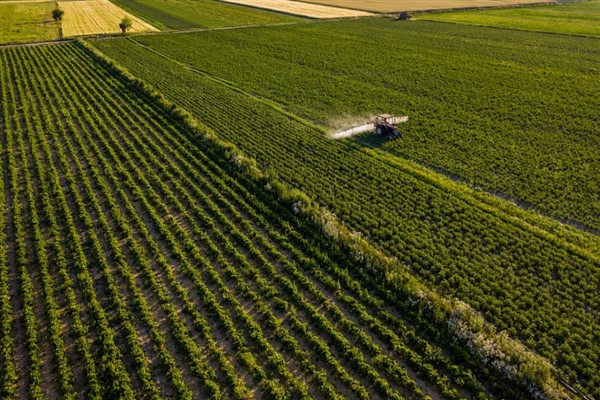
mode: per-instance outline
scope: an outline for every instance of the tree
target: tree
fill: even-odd
[[[63,17],[64,13],[64,10],[61,10],[57,5],[55,9],[52,12],[52,16],[55,21],[58,22],[59,26],[58,33],[59,39],[63,39],[62,22]]]
[[[64,14],[64,10],[62,10],[57,6],[52,12],[52,16],[54,20],[58,22],[62,21],[63,16]]]
[[[125,34],[127,30],[128,29],[132,27],[132,20],[127,16],[125,16],[122,20],[119,26],[122,31],[123,34]]]

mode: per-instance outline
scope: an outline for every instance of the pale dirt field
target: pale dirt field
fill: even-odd
[[[309,4],[305,2],[285,0],[221,0],[225,2],[239,4],[254,7],[282,12],[295,15],[321,19],[332,18],[359,17],[373,15],[367,12],[360,11],[314,4]]]
[[[126,14],[132,21],[132,27],[127,32],[131,32],[158,31],[155,27],[135,17],[107,0],[85,0],[83,1],[59,1],[58,3],[60,8],[65,11],[62,22],[63,33],[64,37],[82,35],[112,33],[120,33],[119,24]]]
[[[299,0],[306,3],[327,5],[352,9],[383,13],[391,12],[410,11],[418,11],[446,9],[489,7],[496,7],[514,5],[540,3],[546,0],[371,0],[367,1],[363,0]],[[546,2],[554,2],[553,0],[549,0]]]

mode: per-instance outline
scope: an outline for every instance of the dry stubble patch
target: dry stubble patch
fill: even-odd
[[[537,3],[544,2],[544,0],[372,0],[368,1],[360,0],[301,0],[301,2],[313,4],[317,4],[338,7],[344,7],[350,9],[367,11],[379,13],[387,13],[405,11],[446,10],[444,9],[474,8],[485,7],[498,7]],[[547,1],[552,3],[552,0]]]
[[[276,11],[301,16],[320,19],[335,18],[358,17],[363,17],[373,15],[367,12],[347,9],[337,7],[330,7],[325,5],[315,4],[309,4],[305,2],[285,0],[222,0],[227,2]]]
[[[65,11],[62,23],[64,37],[83,35],[114,33],[120,33],[119,24],[124,16],[128,16],[132,21],[132,26],[129,31],[133,32],[154,31],[158,30],[151,25],[135,17],[107,0],[86,0],[82,1],[62,1],[58,2],[60,8]]]

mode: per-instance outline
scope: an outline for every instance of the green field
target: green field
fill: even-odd
[[[253,30],[136,39],[142,44],[215,76],[232,82],[247,91],[277,102],[293,113],[322,125],[346,116],[367,116],[383,112],[409,115],[410,121],[401,127],[407,140],[373,144],[395,154],[421,163],[554,217],[600,231],[600,182],[595,177],[600,175],[600,122],[597,111],[600,107],[600,93],[597,89],[600,40],[584,39],[423,22],[408,25],[379,19],[337,23],[325,23]]]
[[[525,7],[502,9],[467,11],[444,13],[425,14],[418,16],[419,19],[485,26],[555,33],[570,35],[578,35],[600,37],[600,0],[583,0],[585,1],[545,6]]]
[[[113,0],[114,3],[147,21],[161,29],[169,29],[212,28],[232,26],[254,25],[300,21],[300,18],[285,15],[211,0]]]
[[[54,8],[56,3],[52,2],[34,3],[28,3],[20,4],[16,3],[2,4],[0,1],[0,44],[11,43],[19,43],[35,41],[54,40],[58,38],[58,27],[51,14]]]
[[[293,214],[291,207],[264,190],[264,186],[230,161],[222,146],[203,138],[206,128],[196,123],[194,128],[134,83],[105,65],[78,43],[28,48],[0,49],[2,117],[2,166],[0,244],[8,250],[0,255],[0,395],[4,398],[180,398],[382,398],[391,399],[414,398],[522,398],[525,393],[463,350],[465,345],[448,336],[448,324],[438,325],[420,299],[402,299],[402,292],[389,293],[360,263],[342,252],[309,223]]]
[[[552,233],[534,222],[483,206],[449,184],[440,185],[405,158],[442,168],[487,189],[508,188],[510,195],[528,196],[554,213],[598,227],[598,212],[598,94],[593,85],[598,56],[591,48],[596,40],[420,22],[407,24],[377,19],[183,35],[135,38],[141,45],[125,40],[97,41],[95,45],[198,117],[282,179],[310,195],[389,254],[397,257],[415,274],[447,294],[461,298],[483,312],[499,329],[504,329],[557,364],[565,376],[598,395],[600,277],[599,242],[595,235],[580,242],[573,228]],[[360,115],[380,112],[407,113],[412,118],[404,127],[406,140],[389,143],[327,140],[322,129],[289,114],[270,101],[257,99],[247,92],[278,102],[297,114],[322,123],[343,114]],[[196,55],[195,48],[204,48],[216,57]],[[180,60],[181,64],[157,55],[155,51]],[[231,52],[240,55],[236,58],[218,57]]]
[[[0,2],[0,45],[0,76],[0,369],[0,399],[226,399],[563,400],[600,399],[600,37],[600,0],[543,6],[420,14],[410,23],[383,17],[318,21],[210,0],[114,0],[115,4],[167,32],[27,45],[18,44],[58,39],[58,28],[51,15],[55,2]],[[399,128],[404,138],[388,141],[371,133],[336,141],[328,134],[367,122],[379,113],[410,116]]]

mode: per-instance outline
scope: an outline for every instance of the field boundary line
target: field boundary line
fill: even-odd
[[[289,22],[280,22],[261,24],[254,24],[231,26],[208,28],[189,28],[178,30],[149,31],[129,34],[126,38],[131,39],[141,36],[162,35],[167,35],[184,34],[214,31],[244,29],[259,28],[275,26],[283,26],[312,23],[324,21],[325,20],[318,20],[305,18],[304,20]],[[78,36],[84,39],[89,38],[97,40],[103,40],[123,38],[123,34],[107,34],[105,35],[84,35]],[[327,23],[336,19],[328,19]],[[145,46],[137,42],[135,43],[144,47]]]
[[[387,152],[388,157],[372,152],[378,161],[399,166],[408,173],[426,183],[457,197],[468,204],[513,225],[531,232],[536,236],[555,245],[564,246],[579,256],[592,261],[600,266],[600,254],[589,250],[576,243],[576,239],[569,240],[561,239],[558,234],[567,234],[572,238],[576,235],[582,236],[587,240],[591,240],[600,246],[600,239],[593,234],[567,224],[572,229],[567,228],[555,218],[528,210],[485,190],[481,191],[493,199],[483,199],[476,189],[466,183],[462,184],[455,182],[447,175],[417,163],[414,165],[423,170],[419,173],[415,167],[408,168],[409,161],[397,155]],[[225,79],[210,74],[202,70],[184,63],[143,44],[130,37],[129,40],[147,50],[188,70],[201,75],[214,82],[224,86],[272,108],[272,109],[305,126],[326,135],[329,131],[313,123],[284,109],[281,105],[271,100],[262,98],[248,92]],[[562,231],[554,233],[551,227],[543,226],[547,224],[554,225],[554,229]],[[447,179],[448,182],[440,183],[440,179]],[[499,202],[503,207],[493,204],[493,202]],[[542,218],[542,224],[534,220]],[[506,209],[515,207],[512,211]],[[374,151],[370,145],[368,148]],[[574,233],[571,229],[577,230]]]
[[[572,242],[563,240],[554,233],[532,221],[535,216],[550,220],[545,222],[560,224],[556,219],[534,213],[488,192],[483,190],[479,193],[467,183],[459,183],[454,181],[446,175],[421,165],[413,161],[407,160],[387,151],[376,149],[370,145],[363,149],[381,162],[398,167],[418,179],[450,194],[459,198],[466,203],[498,218],[518,228],[529,231],[539,238],[550,242],[554,245],[564,248],[574,253],[578,256],[591,261],[600,266],[600,255],[590,251]],[[506,208],[517,208],[512,212],[491,203],[494,202],[506,203]],[[588,240],[593,240],[600,242],[594,235],[590,234]],[[521,218],[517,213],[526,214]],[[564,233],[574,234],[574,232],[559,232]],[[486,195],[492,197],[486,199]]]
[[[72,42],[76,39],[63,39],[61,40],[57,40],[37,42],[16,43],[8,44],[4,44],[0,45],[0,49],[4,48],[27,47],[31,47],[47,45],[58,45]]]
[[[198,68],[186,64],[154,49],[136,41],[134,37],[130,37],[129,40],[149,51],[182,67],[195,73],[201,75],[214,82],[227,87],[254,100],[266,105],[286,116],[310,128],[318,131],[324,134],[328,134],[326,129],[315,124],[286,110],[277,103],[271,100],[262,98],[248,92],[240,88],[233,83],[217,76],[212,75]]]

